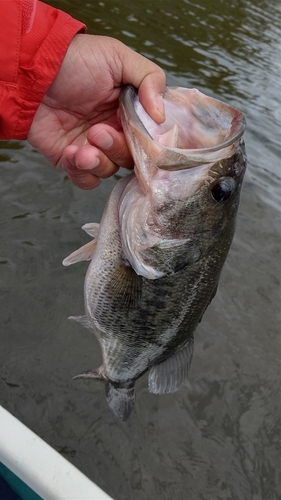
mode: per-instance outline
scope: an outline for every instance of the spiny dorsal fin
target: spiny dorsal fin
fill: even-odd
[[[78,262],[84,261],[88,261],[92,259],[97,244],[96,241],[91,241],[86,244],[77,250],[72,253],[66,258],[62,262],[64,266],[68,266]]]
[[[194,342],[193,337],[191,337],[185,347],[163,362],[153,367],[149,373],[148,384],[149,392],[156,394],[160,394],[176,392],[182,385],[187,378],[192,359]]]
[[[82,228],[84,231],[95,239],[96,239],[99,231],[100,224],[98,223],[87,223],[82,226]]]

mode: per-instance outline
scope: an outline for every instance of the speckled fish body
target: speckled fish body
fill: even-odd
[[[165,96],[166,122],[158,126],[146,113],[139,102],[136,90],[131,86],[126,86],[120,94],[120,114],[125,135],[135,163],[134,173],[118,181],[110,196],[100,224],[85,224],[84,229],[95,239],[64,260],[65,266],[81,260],[91,260],[85,280],[85,316],[73,318],[94,331],[101,345],[104,364],[99,368],[82,374],[77,377],[102,379],[105,383],[107,400],[111,408],[120,419],[126,420],[133,409],[135,398],[134,382],[149,369],[148,391],[159,394],[173,392],[179,389],[187,377],[193,350],[193,334],[207,307],[215,294],[220,274],[233,237],[240,194],[246,163],[244,144],[242,138],[245,126],[245,116],[236,109],[204,95],[195,89],[168,88]]]

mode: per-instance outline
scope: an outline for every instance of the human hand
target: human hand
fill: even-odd
[[[155,64],[132,50],[116,39],[101,36],[78,34],[73,38],[58,74],[46,94],[36,113],[27,139],[34,147],[54,164],[65,170],[71,181],[82,189],[90,189],[97,186],[101,178],[106,178],[114,174],[120,166],[131,168],[133,164],[118,117],[119,95],[122,85],[129,83],[139,89],[139,98],[144,108],[157,123],[164,122],[164,106],[162,97],[165,91],[165,76],[163,71]]]

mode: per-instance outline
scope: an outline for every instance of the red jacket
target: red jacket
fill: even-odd
[[[36,0],[0,0],[0,139],[26,139],[28,133],[36,111],[46,92],[58,72],[72,38],[77,32],[85,30],[85,25],[75,20],[65,13],[41,2]]]

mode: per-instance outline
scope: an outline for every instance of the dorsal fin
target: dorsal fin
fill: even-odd
[[[62,262],[64,266],[68,266],[78,262],[91,260],[93,257],[94,252],[97,244],[97,242],[93,240],[89,242],[77,250],[72,253],[66,258]]]
[[[100,224],[98,223],[87,223],[82,226],[82,228],[84,231],[95,239],[96,239],[99,231]]]

